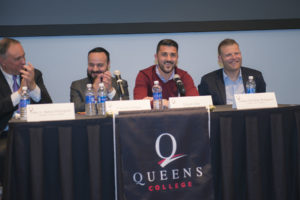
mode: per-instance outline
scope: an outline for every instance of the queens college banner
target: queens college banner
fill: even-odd
[[[159,112],[153,112],[134,114],[127,114],[121,115],[116,118],[116,153],[117,177],[118,183],[116,189],[118,200],[196,200],[212,200],[214,195],[213,190],[212,176],[210,158],[210,149],[208,131],[208,113],[203,109],[195,109],[193,110],[182,110]]]

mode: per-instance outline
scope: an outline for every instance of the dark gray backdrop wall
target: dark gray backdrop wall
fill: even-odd
[[[1,3],[0,12],[0,36],[34,36],[67,35],[84,35],[134,33],[160,33],[183,32],[217,31],[236,30],[257,30],[280,29],[289,29],[300,28],[300,1],[296,0],[264,0],[241,1],[233,0],[224,1],[216,0],[212,1],[206,0],[202,1],[196,0],[154,0],[150,1],[136,0],[109,0],[65,1],[54,0],[50,1],[11,1],[5,0]]]

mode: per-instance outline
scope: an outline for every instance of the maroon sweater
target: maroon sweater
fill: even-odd
[[[158,80],[161,87],[162,87],[162,91],[163,99],[169,99],[169,97],[176,97],[178,96],[178,92],[176,84],[174,80],[169,80],[169,81],[165,83],[160,79],[156,73],[155,68],[156,70],[156,65],[153,65],[139,72],[136,79],[134,91],[134,99],[142,99],[148,96],[152,98],[152,89],[155,80]],[[185,88],[186,92],[186,96],[198,96],[199,94],[195,86],[192,78],[187,72],[176,67],[175,68],[175,74],[177,74],[180,76]]]

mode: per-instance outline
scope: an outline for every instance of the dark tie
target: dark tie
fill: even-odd
[[[14,92],[18,91],[19,87],[18,83],[17,82],[17,76],[15,75],[13,75],[13,92]]]

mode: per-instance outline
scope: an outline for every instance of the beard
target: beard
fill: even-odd
[[[89,72],[87,69],[87,76],[91,83],[93,83],[97,76],[97,74],[103,73],[105,73],[100,71],[96,72]],[[92,76],[95,75],[94,77]]]
[[[161,71],[162,71],[167,74],[171,72],[172,72],[175,67],[175,63],[171,61],[167,61],[162,64],[158,63],[158,65]],[[166,70],[164,66],[166,64],[168,63],[172,65],[172,68],[170,70]]]

